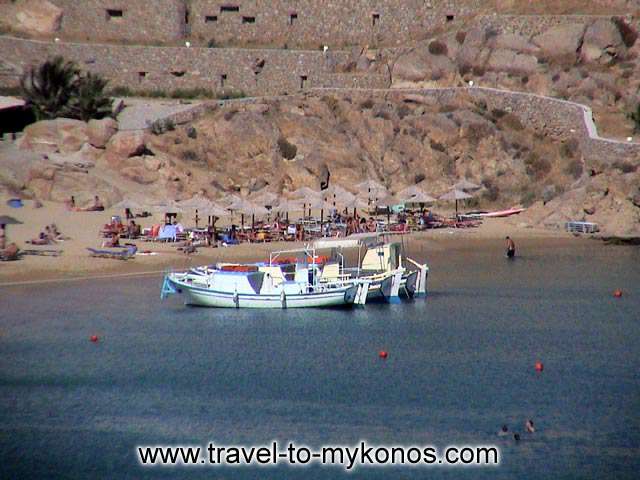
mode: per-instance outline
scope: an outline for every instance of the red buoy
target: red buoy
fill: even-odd
[[[542,372],[544,370],[544,366],[542,362],[538,361],[535,364],[535,370],[538,372]]]
[[[621,298],[623,294],[623,293],[620,289],[616,289],[613,294],[615,298]]]
[[[100,340],[99,339],[97,335],[93,335],[90,337],[90,341],[94,343],[96,343]]]
[[[379,353],[379,357],[382,359],[387,359],[388,356],[388,352],[386,351],[380,351]]]

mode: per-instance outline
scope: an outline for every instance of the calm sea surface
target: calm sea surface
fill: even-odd
[[[348,478],[502,478],[506,479],[637,478],[640,467],[640,248],[606,247],[594,242],[560,246],[521,245],[519,259],[507,262],[500,247],[468,253],[441,253],[429,258],[432,268],[429,297],[400,305],[368,305],[365,309],[339,310],[240,311],[185,308],[177,298],[159,302],[160,278],[81,282],[31,287],[0,288],[0,478],[333,478],[346,476],[339,467],[218,469],[208,468],[144,469],[137,464],[135,445],[262,444],[276,439],[316,447],[332,443],[351,446],[361,440],[378,445],[405,444],[432,445],[497,444],[502,450],[502,465],[494,468],[360,468]],[[495,436],[502,423],[522,433],[525,419],[532,417],[539,431],[518,443]],[[545,363],[542,375],[533,370],[537,359]],[[626,291],[620,300],[611,295],[616,287]],[[382,348],[390,353],[386,362],[377,357]],[[88,341],[92,333],[101,336],[98,345]]]

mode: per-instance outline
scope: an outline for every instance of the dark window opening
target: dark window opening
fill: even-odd
[[[446,15],[446,21],[448,22],[452,22],[454,19],[454,15]]]
[[[185,24],[187,25],[189,24],[190,16],[190,12],[188,8],[186,9],[185,10]]]
[[[293,25],[295,24],[298,17],[297,13],[291,13],[289,16],[289,25]]]
[[[227,74],[221,74],[220,77],[220,87],[223,88],[224,88],[227,80]]]
[[[184,71],[172,71],[171,74],[176,77],[182,77],[187,73]]]
[[[372,16],[372,25],[375,26],[379,23],[380,19],[380,14],[378,13],[373,13]]]
[[[240,7],[236,5],[223,5],[221,6],[220,7],[220,12],[238,12],[240,11]]]
[[[114,19],[118,19],[122,18],[124,14],[123,10],[113,9],[107,9],[106,11],[108,20]]]
[[[144,78],[146,78],[147,74],[147,72],[138,72],[138,77],[141,82]]]
[[[300,78],[300,89],[304,89],[308,80],[308,76],[304,75],[301,75]]]
[[[242,19],[242,23],[245,24],[254,24],[256,21],[256,17],[250,16],[243,16]]]
[[[205,17],[205,23],[212,23],[217,22],[218,18],[217,16],[208,15],[206,16]]]

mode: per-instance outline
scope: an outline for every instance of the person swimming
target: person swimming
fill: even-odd
[[[525,423],[525,431],[528,433],[534,433],[535,431],[535,429],[533,421],[530,419],[528,419]]]
[[[509,432],[507,425],[503,425],[498,433],[498,436],[506,436],[510,433]]]
[[[516,249],[514,241],[508,236],[507,235],[506,240],[507,249],[506,254],[507,258],[514,258],[515,256],[515,251]]]

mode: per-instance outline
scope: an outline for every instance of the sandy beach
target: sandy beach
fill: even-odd
[[[0,285],[48,281],[138,275],[159,273],[169,268],[181,268],[224,261],[239,262],[264,260],[272,250],[296,248],[301,245],[290,242],[254,243],[229,247],[211,248],[199,248],[197,253],[188,256],[178,251],[176,244],[168,243],[135,241],[140,252],[152,252],[152,255],[137,255],[134,260],[124,261],[89,257],[87,247],[99,248],[103,240],[99,234],[101,227],[110,221],[111,215],[122,215],[124,212],[108,209],[103,212],[70,212],[60,203],[47,202],[40,208],[35,208],[32,201],[26,200],[24,207],[16,209],[5,207],[2,213],[13,216],[23,224],[7,226],[7,242],[16,242],[21,249],[40,250],[57,250],[62,252],[58,257],[25,255],[18,261],[0,263]],[[457,229],[438,229],[414,233],[406,236],[409,254],[441,253],[447,250],[459,252],[470,249],[483,248],[502,242],[506,235],[511,235],[521,247],[531,243],[564,244],[568,242],[585,241],[559,231],[522,227],[517,217],[485,220],[479,228]],[[33,246],[26,243],[51,223],[55,223],[62,234],[71,238],[54,245]],[[138,219],[143,227],[149,227],[161,221],[161,214],[155,214],[151,217]],[[180,219],[186,227],[195,224],[190,214],[183,214]],[[6,206],[6,197],[0,203]]]

